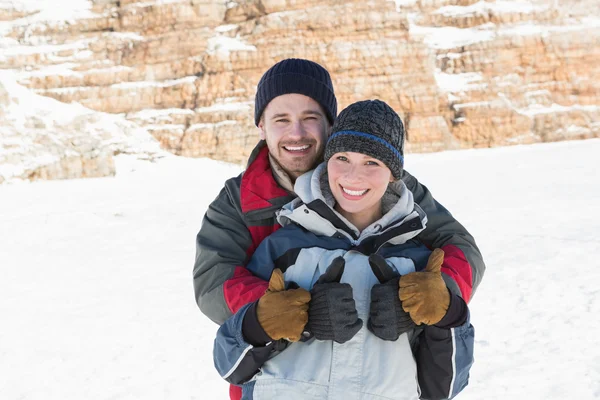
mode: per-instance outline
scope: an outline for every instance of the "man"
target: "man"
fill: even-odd
[[[275,212],[294,198],[293,185],[296,178],[316,166],[322,159],[323,149],[337,113],[337,104],[330,75],[323,67],[311,61],[298,59],[287,59],[276,64],[265,73],[258,84],[255,102],[255,122],[260,131],[260,141],[252,153],[246,169],[240,176],[228,180],[223,189],[208,209],[197,237],[197,252],[193,275],[197,302],[203,313],[220,325],[241,307],[262,297],[268,288],[268,282],[252,275],[244,266],[262,240],[280,227],[275,218]],[[482,278],[485,268],[482,258],[473,238],[451,215],[445,208],[435,201],[426,187],[405,171],[402,178],[428,217],[427,229],[417,237],[430,248],[441,248],[445,254],[442,267],[443,278],[449,290],[468,302]],[[427,320],[431,308],[413,304],[414,320]],[[242,395],[232,386],[231,398],[238,398]],[[422,303],[426,304],[432,300],[423,296]]]

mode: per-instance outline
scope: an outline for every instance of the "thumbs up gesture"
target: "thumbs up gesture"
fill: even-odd
[[[389,266],[384,258],[378,254],[372,254],[368,260],[374,274],[380,283],[373,286],[371,290],[371,297],[369,317],[367,328],[376,336],[384,340],[394,341],[398,339],[400,335],[415,327],[415,325],[408,313],[403,310],[399,295],[399,284],[400,276],[393,268]]]
[[[404,310],[409,313],[413,321],[418,325],[422,324],[433,325],[439,322],[445,315],[448,309],[450,302],[450,294],[441,275],[441,267],[444,257],[444,251],[440,249],[435,249],[430,256],[426,267],[423,271],[410,273],[401,277],[399,283],[399,295]]]
[[[283,275],[280,269],[275,269],[272,274],[267,291],[258,301],[256,314],[259,322],[266,334],[273,340],[286,339],[292,342],[296,342],[300,339],[305,326],[308,320],[308,306],[311,296],[309,292],[301,288],[285,290],[285,284]]]
[[[361,329],[363,322],[358,316],[353,295],[352,287],[346,283],[339,283],[345,267],[345,261],[341,256],[332,261],[326,272],[320,277],[311,290],[311,299],[309,307],[307,329],[317,340],[333,340],[339,343],[344,343],[349,340]]]

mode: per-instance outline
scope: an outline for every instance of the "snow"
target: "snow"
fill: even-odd
[[[417,0],[386,0],[389,2],[393,2],[395,3],[396,11],[400,12],[403,8],[407,8],[413,6],[417,3]]]
[[[250,51],[254,52],[257,50],[255,46],[244,43],[241,39],[237,38],[232,38],[225,36],[216,36],[208,39],[208,46],[206,51],[210,54],[216,54],[221,57],[225,57],[229,56],[229,53],[233,51]]]
[[[214,30],[219,33],[223,33],[228,32],[234,30],[238,28],[238,25],[236,24],[224,24],[226,25],[221,25],[216,27]]]
[[[449,26],[441,27],[432,27],[422,26],[411,23],[409,32],[411,36],[418,37],[422,37],[425,44],[432,48],[439,49],[450,49],[458,47],[471,45],[477,43],[491,40],[495,37],[495,33],[491,28],[489,23],[472,28],[458,28]]]
[[[189,159],[167,156],[153,163],[137,161],[130,156],[117,156],[117,177],[96,179],[9,184],[0,186],[0,283],[2,326],[0,330],[0,398],[5,399],[227,399],[228,388],[213,369],[212,347],[216,326],[196,308],[192,286],[192,268],[195,252],[194,239],[208,205],[219,192],[225,179],[242,171],[240,167],[205,159]],[[597,163],[600,139],[583,141],[406,155],[407,169],[425,183],[434,194],[475,236],[489,268],[471,304],[472,320],[476,328],[475,361],[469,385],[457,400],[547,399],[600,399],[600,271],[596,257],[600,248],[600,170]]]
[[[145,81],[125,82],[111,85],[112,88],[127,89],[139,88],[152,87],[168,87],[186,84],[195,82],[197,78],[196,76],[189,76],[173,80],[168,80],[160,82],[154,81]]]
[[[456,17],[474,14],[484,14],[493,13],[497,14],[502,13],[531,13],[545,9],[548,7],[536,6],[528,1],[505,1],[499,0],[494,2],[480,1],[468,6],[445,6],[440,8],[433,12],[433,14],[440,14],[446,16]]]
[[[0,128],[0,180],[17,180],[29,171],[52,164],[62,157],[83,151],[89,154],[101,151],[139,154],[140,157],[158,157],[164,152],[147,130],[132,122],[125,119],[123,115],[116,115],[94,111],[76,103],[68,104],[60,102],[52,98],[37,95],[26,88],[16,83],[16,75],[13,71],[0,70],[0,112],[3,122]]]
[[[63,23],[82,19],[99,17],[99,15],[92,12],[92,0],[62,0],[58,1],[38,0],[0,0],[0,9],[4,9],[27,13],[25,17],[10,21],[0,21],[0,36],[16,27],[23,26],[31,27],[37,23]]]
[[[221,111],[246,111],[250,110],[253,105],[253,102],[233,102],[229,103],[226,102],[222,103],[217,103],[207,107],[196,108],[195,111],[197,113],[211,113]]]
[[[526,108],[519,109],[515,109],[518,113],[532,117],[533,116],[541,114],[560,113],[575,111],[592,112],[596,112],[600,111],[600,106],[590,105],[581,105],[577,104],[568,106],[559,105],[559,104],[554,103],[549,106],[545,106],[541,104],[531,104]]]
[[[437,85],[442,90],[446,92],[461,92],[465,91],[485,88],[488,84],[482,83],[483,77],[480,73],[469,73],[449,74],[438,71],[434,74]]]

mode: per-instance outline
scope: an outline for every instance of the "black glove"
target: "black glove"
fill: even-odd
[[[339,282],[344,271],[345,261],[342,257],[337,257],[330,265],[324,275],[320,277],[311,290],[311,299],[309,306],[307,330],[313,334],[316,339],[323,340],[333,340],[338,343],[344,343],[349,340],[361,329],[363,322],[358,316],[353,295],[352,287],[348,284]]]
[[[374,254],[369,257],[369,263],[374,274],[381,283],[373,286],[371,290],[371,298],[369,318],[367,328],[376,336],[384,340],[394,341],[398,339],[400,335],[416,327],[409,314],[404,311],[399,296],[399,276],[387,263],[383,257],[377,254]]]

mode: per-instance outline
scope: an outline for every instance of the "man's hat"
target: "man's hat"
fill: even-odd
[[[269,102],[278,96],[291,93],[295,93],[305,95],[313,99],[319,103],[323,109],[330,123],[332,124],[337,114],[337,103],[331,79],[327,70],[315,62],[303,59],[286,59],[279,62],[266,71],[260,80],[258,84],[255,100],[255,124],[258,126],[261,117]]]

